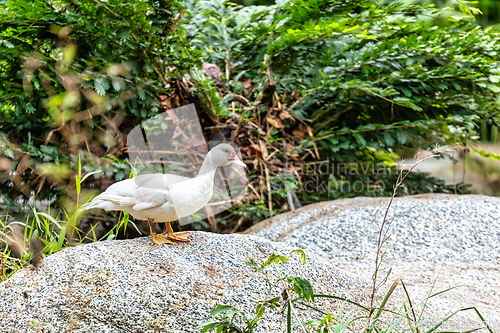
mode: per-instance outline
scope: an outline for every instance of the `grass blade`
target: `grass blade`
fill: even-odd
[[[372,322],[375,323],[382,313],[382,312],[388,301],[392,295],[395,289],[401,280],[400,278],[397,278],[394,282],[389,289],[376,313],[375,314],[372,319]],[[374,327],[373,324],[369,331],[370,332],[372,332]]]

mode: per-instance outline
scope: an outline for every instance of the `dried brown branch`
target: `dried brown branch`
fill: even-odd
[[[456,147],[452,148],[447,146],[436,150],[423,158],[420,158],[420,151],[417,153],[416,160],[407,171],[401,170],[395,185],[394,184],[393,192],[387,206],[378,235],[376,258],[375,259],[375,270],[372,277],[373,283],[370,298],[370,308],[369,317],[366,329],[368,333],[372,322],[371,322],[375,309],[374,305],[375,301],[375,296],[378,290],[383,283],[377,284],[378,275],[382,260],[381,254],[383,245],[385,244],[388,239],[385,235],[384,229],[388,220],[388,214],[398,190],[403,187],[403,183],[406,178],[414,169],[417,165],[430,158],[438,156],[446,152],[456,149]]]
[[[185,11],[181,12],[175,22],[171,25],[166,33],[166,37],[167,36],[172,32],[175,27],[179,22],[185,14]]]

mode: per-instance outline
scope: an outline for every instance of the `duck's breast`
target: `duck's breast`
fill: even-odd
[[[213,176],[208,175],[199,176],[180,183],[174,184],[169,187],[169,193],[171,198],[171,202],[178,218],[184,217],[193,214],[205,206],[210,200],[213,194]]]

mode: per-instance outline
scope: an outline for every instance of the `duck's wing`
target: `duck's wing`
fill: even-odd
[[[159,188],[164,189],[170,185],[191,179],[191,178],[181,176],[172,174],[142,174],[144,175],[139,175],[133,178],[137,186],[148,188],[153,188],[157,189]]]
[[[137,176],[133,179],[137,187],[135,193],[136,202],[132,208],[136,211],[140,211],[161,206],[169,201],[169,186],[190,179],[190,178],[172,174],[145,174]]]
[[[134,195],[137,189],[137,187],[133,179],[127,179],[113,184],[106,189],[106,191],[100,194],[94,198],[88,203],[82,206],[80,210],[85,210],[95,208],[101,208],[107,210],[126,210],[126,207],[130,207],[135,205],[137,203]]]
[[[127,179],[113,184],[102,193],[96,197],[90,202],[83,206],[80,210],[96,208],[101,208],[107,210],[120,210],[131,211],[129,210],[140,211],[164,205],[168,200],[169,185],[181,182],[191,178],[170,174],[144,174],[131,179]]]

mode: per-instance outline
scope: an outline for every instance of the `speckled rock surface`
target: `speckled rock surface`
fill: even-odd
[[[18,272],[0,285],[0,332],[70,332],[74,333],[103,332],[200,332],[194,327],[210,318],[208,312],[218,304],[236,305],[251,314],[256,310],[251,299],[263,299],[267,291],[263,277],[244,264],[249,256],[262,263],[272,252],[288,256],[290,251],[296,248],[249,235],[221,235],[193,231],[190,243],[158,246],[153,244],[149,236],[133,240],[107,241],[69,248],[46,258],[38,268],[30,267]],[[303,266],[297,254],[291,254],[292,259],[285,267],[284,274],[304,277],[312,281],[316,292],[344,296],[349,292],[351,300],[366,304],[369,288],[367,284],[335,267],[327,261],[309,256],[307,264]],[[270,317],[266,314],[263,323],[256,332],[284,332],[284,324],[279,319],[281,315]],[[338,304],[329,302],[317,305],[334,313],[341,308]],[[304,319],[310,319],[308,313],[300,312]]]
[[[435,282],[433,293],[458,285],[464,286],[432,299],[430,303],[445,315],[448,310],[476,306],[487,319],[494,332],[500,332],[500,198],[474,195],[459,196],[451,195],[419,195],[417,196],[396,198],[389,212],[388,234],[390,238],[385,247],[385,256],[382,274],[392,268],[391,276],[403,278],[414,301],[423,300]],[[246,232],[275,241],[279,241],[292,246],[299,246],[327,259],[336,266],[366,279],[373,273],[378,233],[389,198],[369,198],[359,197],[315,204],[263,221]],[[461,313],[460,320],[474,327],[482,327],[476,315],[469,311]]]

